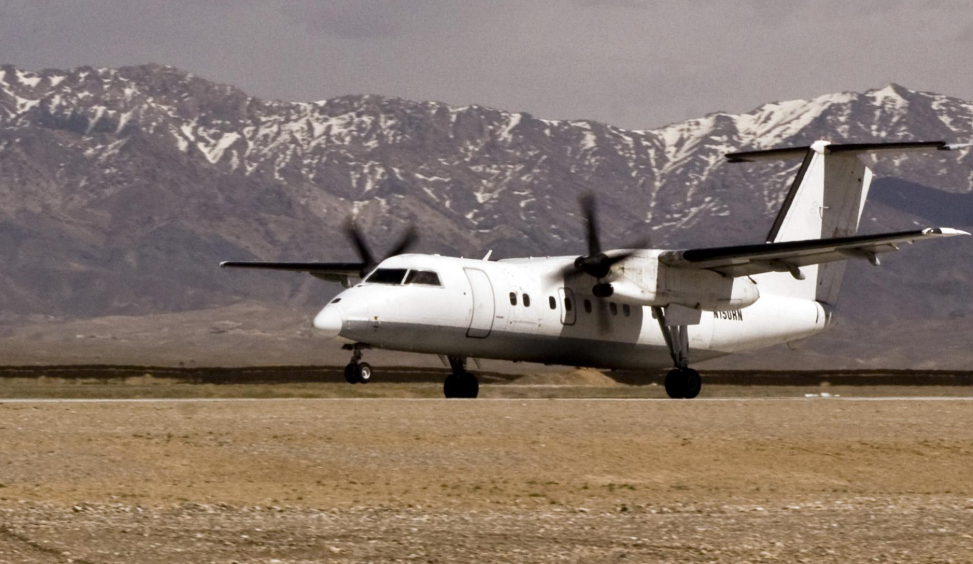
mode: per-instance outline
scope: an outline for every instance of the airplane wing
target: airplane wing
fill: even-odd
[[[668,251],[661,254],[658,260],[669,267],[712,270],[728,276],[738,277],[768,272],[790,272],[800,279],[799,267],[862,257],[878,265],[877,254],[899,250],[897,245],[922,240],[971,234],[951,228],[927,228],[921,230],[872,235],[859,235],[850,237],[796,241],[725,247]]]
[[[346,280],[350,277],[358,278],[368,266],[363,262],[346,262],[342,263],[334,262],[261,262],[235,261],[225,261],[220,263],[220,268],[241,268],[288,271],[295,272],[304,272],[321,279],[338,282]]]

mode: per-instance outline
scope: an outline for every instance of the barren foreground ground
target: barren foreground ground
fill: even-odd
[[[768,560],[818,562],[973,562],[973,400],[894,401],[827,399],[691,401],[523,400],[265,399],[221,402],[194,401],[41,403],[0,403],[0,562],[438,562],[461,561],[494,562],[735,562]]]

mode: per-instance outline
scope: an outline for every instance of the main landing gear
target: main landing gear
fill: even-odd
[[[476,376],[466,370],[465,365],[467,360],[463,357],[450,356],[448,359],[452,372],[445,380],[444,385],[444,394],[446,398],[467,398],[471,399],[477,397],[479,385]]]
[[[675,368],[666,374],[664,383],[667,395],[671,398],[676,399],[691,399],[697,397],[701,389],[701,378],[698,372],[690,368]]]
[[[658,321],[675,366],[673,370],[667,373],[664,383],[667,395],[674,399],[693,399],[699,395],[702,384],[700,374],[695,370],[688,367],[688,325],[682,325],[671,326],[666,322],[665,313],[662,307],[652,307]]]
[[[372,367],[365,362],[361,362],[362,354],[362,348],[358,346],[354,346],[353,351],[353,355],[350,363],[344,368],[344,376],[346,381],[351,384],[360,383],[364,384],[369,382],[373,373]]]

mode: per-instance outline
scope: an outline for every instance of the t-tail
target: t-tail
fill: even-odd
[[[779,243],[825,239],[840,239],[853,237],[857,234],[862,213],[872,179],[872,172],[858,157],[864,154],[956,150],[970,145],[950,145],[944,142],[924,142],[869,144],[833,144],[820,140],[811,146],[727,154],[729,162],[747,162],[796,158],[803,158],[803,162],[766,239],[766,243]],[[831,307],[836,306],[847,260],[802,266],[799,277],[793,272],[774,272],[757,275],[762,292],[814,300]],[[878,264],[877,255],[872,254],[862,256],[874,264]]]

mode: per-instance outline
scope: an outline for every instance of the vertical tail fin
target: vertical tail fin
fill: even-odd
[[[853,236],[857,233],[861,216],[872,179],[872,172],[857,156],[863,153],[947,150],[964,147],[938,142],[833,145],[823,140],[805,147],[727,154],[729,162],[746,162],[792,158],[803,156],[804,160],[767,237],[767,242],[781,242]],[[835,306],[846,266],[845,261],[802,267],[803,280],[798,280],[786,273],[771,273],[760,275],[763,290],[773,294],[810,299]]]
[[[808,148],[799,174],[790,189],[767,237],[768,243],[852,236],[857,233],[860,219],[872,178],[872,171],[858,159],[856,153],[830,154],[826,151],[828,143],[818,142]],[[847,263],[839,261],[806,268],[805,280],[776,276],[775,286],[781,286],[785,293],[797,297],[810,298],[835,306]]]

